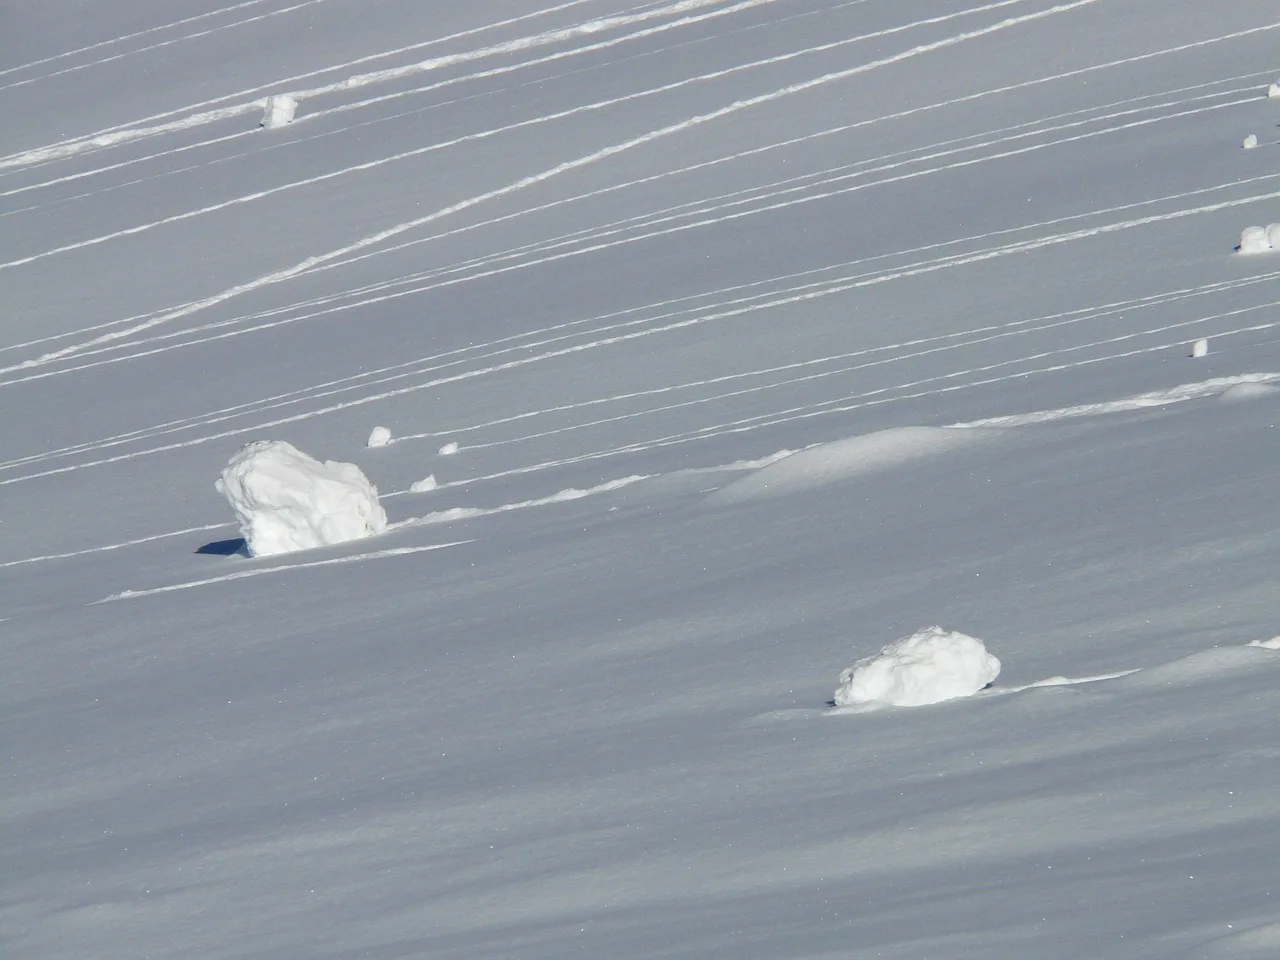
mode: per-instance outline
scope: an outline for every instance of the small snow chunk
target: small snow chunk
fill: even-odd
[[[1191,356],[1194,358],[1202,358],[1208,355],[1209,342],[1207,338],[1201,338],[1193,343]]]
[[[1267,95],[1269,99],[1280,99],[1280,80],[1275,81],[1270,84],[1267,91]]]
[[[1268,237],[1268,229],[1260,226],[1249,226],[1242,231],[1238,249],[1240,254],[1252,254],[1268,252],[1272,249]]]
[[[450,442],[440,447],[438,451],[438,455],[443,456],[450,456],[456,454],[459,450],[459,444],[456,442]]]
[[[1280,635],[1267,640],[1258,640],[1250,641],[1248,646],[1253,647],[1274,650],[1280,650]]]
[[[1243,139],[1242,146],[1245,150],[1257,148],[1259,142],[1256,134],[1249,134]]]
[[[1272,223],[1267,225],[1266,230],[1266,236],[1267,242],[1271,249],[1276,250],[1280,250],[1280,223]]]
[[[379,503],[376,489],[355,464],[330,461],[320,463],[285,441],[259,441],[246,445],[232,458],[214,486],[230,503],[251,556],[267,556],[349,541],[381,533],[387,526],[386,514]]]
[[[878,655],[860,660],[842,672],[834,698],[836,706],[849,706],[860,703],[881,702],[899,706],[925,705],[972,695],[996,679],[1001,669],[1000,660],[988,653],[981,640],[932,625],[885,647]]]
[[[410,492],[415,493],[429,492],[436,489],[438,485],[433,473],[422,480],[414,482],[410,487]]]
[[[383,426],[375,426],[368,437],[367,443],[367,447],[372,448],[387,446],[391,441],[391,431],[387,428]]]
[[[276,95],[267,97],[261,126],[268,129],[281,127],[292,122],[299,102],[294,98],[287,95]]]

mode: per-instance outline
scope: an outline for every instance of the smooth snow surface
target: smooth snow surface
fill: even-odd
[[[284,441],[257,441],[242,448],[230,461],[215,484],[231,506],[251,556],[268,556],[345,542],[382,533],[388,521],[379,503],[376,489],[355,464],[330,461],[319,462]]]
[[[1001,662],[987,651],[981,640],[933,625],[922,629],[883,648],[879,654],[861,660],[842,671],[834,698],[835,705],[842,706],[878,702],[898,706],[922,706],[972,695],[994,681],[1000,673]]]
[[[1280,106],[1265,93],[1280,74],[1280,3],[1274,0],[13,0],[0,13],[0,773],[0,953],[4,960],[768,960],[1275,960],[1280,954],[1279,652],[1247,644],[1280,633],[1280,235]],[[898,647],[854,672],[883,699],[829,708],[839,669],[935,621],[986,640],[1005,665],[988,688],[989,655],[947,633],[928,656]],[[253,558],[213,478],[235,457],[228,485],[258,554],[383,531],[309,551]],[[958,691],[967,695],[920,709],[884,705]],[[1252,223],[1258,255],[1233,251]]]

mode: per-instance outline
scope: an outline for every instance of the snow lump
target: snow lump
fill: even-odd
[[[837,707],[877,701],[898,706],[925,705],[972,695],[994,681],[1001,668],[1000,660],[988,653],[981,640],[932,625],[887,646],[877,655],[860,660],[842,672],[834,698]]]
[[[344,542],[382,533],[387,527],[386,515],[379,503],[376,489],[355,464],[328,461],[321,463],[284,441],[259,441],[246,445],[231,459],[214,486],[232,505],[250,556],[267,556]]]

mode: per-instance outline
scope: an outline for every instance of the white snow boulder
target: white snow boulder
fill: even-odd
[[[981,640],[933,625],[922,629],[883,648],[878,655],[860,660],[842,672],[834,698],[837,707],[876,702],[899,706],[927,705],[974,694],[995,680],[1001,669],[1000,660],[987,652]]]
[[[438,484],[434,475],[432,474],[421,480],[412,483],[410,487],[410,493],[416,493],[429,492],[437,489]]]
[[[1248,134],[1242,142],[1243,149],[1253,149],[1257,147],[1259,143],[1258,138],[1256,134]]]
[[[387,528],[387,517],[379,502],[376,488],[355,464],[328,461],[321,463],[284,441],[259,441],[246,445],[231,459],[214,486],[232,505],[250,556],[268,556],[339,543],[379,534]]]
[[[275,95],[267,98],[264,109],[264,113],[261,126],[268,129],[282,127],[292,122],[299,102],[294,98],[287,95]]]
[[[372,430],[367,440],[367,447],[371,448],[375,448],[387,446],[391,441],[391,431],[386,426],[375,426]]]
[[[1268,229],[1261,226],[1248,226],[1242,232],[1238,247],[1239,254],[1254,254],[1267,252],[1271,250],[1271,244],[1268,237]]]
[[[1269,99],[1280,99],[1280,80],[1273,82],[1268,86],[1267,95]]]

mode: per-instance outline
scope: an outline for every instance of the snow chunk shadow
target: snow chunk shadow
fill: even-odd
[[[230,539],[209,542],[196,549],[195,553],[201,555],[221,556],[225,557],[236,556],[249,557],[247,544],[243,536]]]

